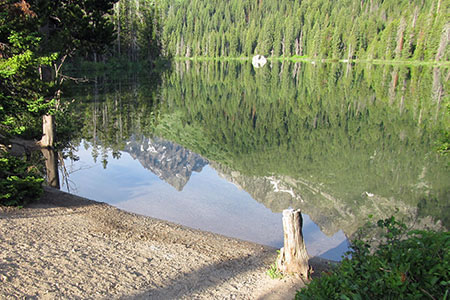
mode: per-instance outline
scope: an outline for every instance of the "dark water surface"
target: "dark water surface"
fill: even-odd
[[[81,128],[66,151],[64,189],[76,194],[108,203],[123,209],[201,229],[281,248],[283,241],[281,210],[288,208],[301,208],[304,218],[304,234],[309,255],[338,259],[348,248],[348,241],[371,214],[375,220],[395,215],[411,226],[422,228],[427,226],[449,228],[449,159],[436,154],[436,143],[449,125],[446,92],[448,69],[362,65],[273,63],[255,71],[250,63],[212,62],[204,63],[176,62],[171,71],[161,77],[132,73],[119,76],[98,76],[95,82],[74,88],[72,92],[77,101],[74,111],[78,114]]]

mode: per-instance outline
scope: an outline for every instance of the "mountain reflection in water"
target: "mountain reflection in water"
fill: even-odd
[[[188,181],[193,172],[201,172],[202,169],[208,162],[200,156],[188,150],[177,144],[156,137],[152,139],[144,137],[139,144],[133,136],[132,138],[126,145],[124,151],[130,154],[133,159],[137,159],[143,167],[151,171],[161,179],[173,186],[176,190],[181,191]]]

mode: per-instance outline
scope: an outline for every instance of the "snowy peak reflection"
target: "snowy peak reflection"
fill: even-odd
[[[301,209],[303,213],[307,214],[313,222],[317,224],[322,232],[330,237],[342,230],[346,236],[351,237],[366,220],[368,215],[372,214],[374,220],[389,218],[395,211],[410,228],[421,229],[428,228],[441,229],[441,223],[429,217],[418,219],[417,207],[400,201],[392,197],[388,198],[380,195],[365,192],[347,201],[335,193],[331,191],[324,185],[299,177],[295,178],[284,175],[260,176],[249,176],[214,162],[210,162],[211,167],[217,171],[219,175],[251,195],[253,199],[261,203],[273,212],[281,212],[287,208]]]
[[[208,164],[208,161],[204,159],[199,155],[190,151],[179,145],[170,141],[158,137],[150,138],[143,137],[139,141],[134,135],[126,145],[124,151],[130,154],[133,159],[137,159],[143,167],[149,170],[179,191],[181,191],[190,179],[192,172],[200,172],[204,166]]]

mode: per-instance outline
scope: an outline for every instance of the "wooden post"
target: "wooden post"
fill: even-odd
[[[53,147],[54,141],[54,131],[55,133],[54,126],[54,120],[53,115],[44,115],[43,118],[43,135],[40,142],[41,147],[45,147],[50,148],[48,147]]]
[[[308,259],[309,259],[303,239],[302,230],[302,218],[300,210],[286,209],[288,210],[283,210],[283,215],[284,247],[280,249],[280,254],[277,261],[277,267],[280,272],[284,274],[293,274],[302,278],[303,279],[308,279],[309,275],[308,273],[309,269]]]

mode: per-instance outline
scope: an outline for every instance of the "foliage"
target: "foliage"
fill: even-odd
[[[39,78],[37,71],[40,65],[49,65],[57,56],[53,53],[46,55],[36,55],[42,38],[37,34],[38,28],[34,12],[30,11],[28,5],[24,8],[2,3],[0,13],[3,16],[0,20],[0,42],[2,46],[0,50],[0,118],[1,130],[7,133],[16,135],[21,134],[32,138],[36,133],[35,129],[39,123],[36,122],[39,116],[50,111],[53,106],[53,102],[44,100],[42,94],[46,89],[45,85]]]
[[[162,16],[162,32],[161,36],[163,47],[170,55],[191,57],[200,56],[218,57],[229,56],[251,56],[255,53],[277,57],[304,56],[321,59],[363,59],[441,61],[449,61],[450,50],[446,46],[448,42],[448,1],[425,0],[412,2],[408,0],[376,0],[368,1],[354,0],[344,1],[312,0],[294,1],[290,0],[270,1],[238,0],[183,0],[179,1],[161,0],[159,5]]]
[[[2,130],[15,135],[30,132],[26,137],[40,138],[37,129],[41,127],[39,117],[45,114],[55,114],[64,77],[60,72],[61,66],[67,57],[76,53],[102,52],[113,40],[113,26],[108,21],[106,15],[112,7],[113,1],[109,0],[98,1],[86,0],[74,2],[65,0],[55,1],[11,1],[0,1],[0,13],[2,17],[0,21],[0,75],[1,79],[0,90],[0,122]]]
[[[42,186],[43,178],[39,177],[39,173],[33,166],[21,159],[1,152],[0,159],[0,205],[9,205],[20,206],[26,204],[34,199],[39,198],[42,192]]]
[[[114,41],[114,29],[113,24],[109,21],[108,16],[112,11],[115,0],[82,0],[78,1],[60,0],[56,1],[52,0],[29,0],[30,8],[36,15],[36,21],[40,27],[39,32],[44,35],[44,41],[40,44],[42,53],[59,53],[61,60],[65,55],[82,54],[89,54],[94,52],[101,53]]]
[[[67,133],[73,128],[64,118],[59,103],[63,82],[67,77],[61,74],[61,67],[67,57],[76,54],[85,54],[91,52],[102,52],[114,40],[113,27],[106,16],[115,1],[109,0],[56,1],[44,0],[0,1],[0,135],[5,136],[13,136],[22,135],[22,137],[40,139],[40,131],[42,127],[41,116],[52,114],[56,115],[59,125],[64,124],[59,133]],[[26,163],[5,155],[2,159],[1,182],[1,203],[11,205],[21,205],[39,195],[42,179],[28,173]]]
[[[450,132],[448,131],[444,131],[442,134],[442,138],[438,141],[439,145],[437,149],[437,151],[443,155],[448,155],[448,154],[450,151]]]
[[[441,136],[438,141],[437,144],[437,151],[443,155],[446,156],[449,154],[450,150],[450,124],[447,124],[447,128],[443,129],[441,132]],[[447,103],[447,117],[450,116],[450,103]],[[450,161],[449,164],[450,166]]]
[[[377,226],[382,229],[381,242],[374,251],[367,239],[355,240],[352,244],[352,250],[339,266],[329,274],[325,274],[321,277],[312,281],[307,287],[297,293],[295,299],[430,299],[444,299],[448,296],[450,289],[450,233],[446,232],[420,231],[406,231],[406,225],[392,218],[377,221]]]
[[[283,278],[283,274],[278,270],[276,263],[273,263],[269,268],[267,271],[267,275],[272,279],[279,279]]]
[[[272,279],[279,279],[283,278],[283,274],[279,271],[277,267],[277,263],[275,261],[269,268],[266,273]],[[276,261],[278,261],[278,258],[280,254],[280,250],[277,250],[278,255]]]

